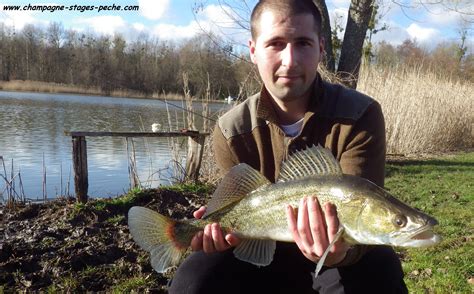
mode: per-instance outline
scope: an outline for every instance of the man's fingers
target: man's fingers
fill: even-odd
[[[302,245],[305,249],[305,252],[310,252],[314,242],[308,218],[309,218],[308,213],[309,215],[308,208],[308,204],[309,198],[304,197],[300,202],[297,219],[297,226],[299,235]]]
[[[214,241],[213,243],[212,234],[212,228],[211,224],[207,224],[204,229],[203,240],[203,248],[204,252],[208,253],[212,253],[215,252]]]
[[[191,247],[193,251],[199,251],[203,249],[203,231],[200,231],[194,236],[191,242]]]
[[[328,234],[329,242],[332,242],[339,228],[339,221],[337,215],[337,211],[335,205],[328,203],[327,202],[324,208],[325,212],[325,222],[326,220]]]
[[[325,215],[327,226],[328,234],[328,238],[329,242],[333,241],[339,229],[339,221],[337,215],[337,210],[335,205],[328,202],[325,206]],[[344,253],[348,250],[349,246],[347,243],[343,242],[342,238],[336,242],[331,250],[332,253],[340,252],[340,253],[344,252]]]
[[[241,241],[240,238],[239,238],[233,234],[227,234],[225,237],[225,239],[230,246],[234,247],[239,245]]]
[[[197,219],[203,218],[202,217],[204,214],[206,210],[206,207],[205,206],[201,206],[199,209],[193,212],[193,216]]]
[[[217,251],[223,251],[229,248],[229,244],[224,239],[222,231],[220,226],[216,223],[213,223],[211,227],[212,238],[214,243],[214,246]]]
[[[289,229],[291,233],[296,244],[299,246],[300,240],[297,228],[297,221],[294,209],[292,206],[288,205],[286,208],[287,221]]]
[[[317,256],[321,256],[324,252],[329,244],[327,234],[326,223],[324,219],[325,218],[324,213],[317,198],[318,197],[312,197],[307,201],[309,202],[308,206],[309,212],[309,220],[311,231],[314,241],[314,250]]]

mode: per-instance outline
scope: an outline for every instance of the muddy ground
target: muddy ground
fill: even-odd
[[[49,291],[57,292],[70,291],[121,291],[132,290],[143,292],[165,293],[168,277],[156,273],[150,266],[148,254],[139,248],[133,241],[129,233],[126,216],[129,208],[134,205],[145,206],[177,219],[192,217],[192,211],[206,202],[208,192],[202,193],[180,192],[169,190],[146,190],[127,197],[105,200],[91,200],[85,205],[80,205],[72,198],[65,198],[46,203],[36,204],[17,204],[14,209],[0,206],[0,292]]]

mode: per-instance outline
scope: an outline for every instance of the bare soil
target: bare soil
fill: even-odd
[[[190,218],[195,209],[206,202],[206,196],[193,193],[184,193],[167,190],[148,190],[143,192],[132,202],[118,205],[111,200],[91,200],[85,205],[78,205],[73,198],[61,199],[46,203],[34,204],[16,204],[15,208],[0,207],[0,292],[39,291],[109,291],[117,289],[165,293],[169,278],[157,273],[151,268],[148,255],[135,244],[130,235],[127,224],[127,211],[133,205],[145,206],[177,219]]]

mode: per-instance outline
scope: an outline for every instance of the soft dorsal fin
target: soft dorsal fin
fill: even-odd
[[[328,174],[342,174],[342,169],[337,161],[329,150],[320,146],[314,146],[305,150],[298,151],[289,156],[287,160],[283,162],[278,180],[278,182],[285,182],[309,176]]]
[[[203,217],[205,217],[216,211],[233,203],[239,201],[249,193],[257,189],[271,183],[264,176],[250,166],[244,163],[241,163],[231,168],[219,184],[211,199],[207,204],[206,212]]]

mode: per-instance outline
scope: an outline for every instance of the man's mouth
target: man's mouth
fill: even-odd
[[[280,75],[282,76],[278,76],[278,80],[285,82],[289,82],[294,81],[302,77],[299,75]]]

